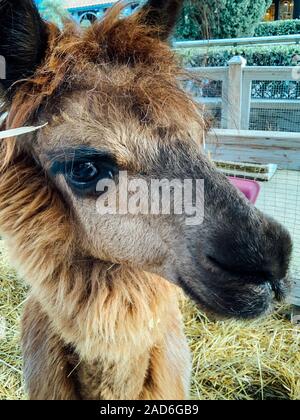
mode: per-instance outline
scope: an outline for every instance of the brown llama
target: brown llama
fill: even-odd
[[[3,110],[10,112],[1,130],[48,123],[46,127],[33,133],[1,140],[0,197],[0,230],[7,243],[13,264],[31,288],[22,322],[22,343],[26,386],[30,399],[183,399],[189,396],[190,357],[178,304],[177,285],[206,310],[225,317],[250,318],[264,313],[285,295],[291,246],[290,237],[283,227],[258,211],[230,185],[225,176],[218,173],[200,150],[205,127],[201,111],[181,87],[179,82],[183,74],[167,42],[181,6],[181,0],[151,0],[131,17],[121,18],[122,5],[118,4],[100,21],[85,29],[79,28],[73,23],[66,23],[63,30],[43,21],[31,0],[0,0],[0,53],[7,62],[7,78],[1,81]],[[140,176],[148,185],[154,179],[204,179],[204,219],[200,225],[188,225],[181,214],[99,214],[95,209],[100,194],[96,186],[102,178],[111,178],[117,185],[120,170],[127,171],[129,180]]]

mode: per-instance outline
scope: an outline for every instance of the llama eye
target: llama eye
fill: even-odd
[[[110,162],[98,160],[94,161],[83,161],[79,160],[77,161],[69,162],[66,167],[65,176],[68,185],[72,188],[73,192],[81,196],[95,195],[99,195],[96,190],[97,184],[100,180],[105,179],[111,179],[115,176],[116,172],[116,168],[114,164]]]
[[[119,172],[119,167],[113,155],[91,148],[85,146],[81,146],[77,148],[65,148],[62,153],[61,149],[48,154],[47,157],[51,162],[49,169],[49,174],[51,177],[55,177],[60,174],[63,175],[68,185],[72,190],[73,193],[81,197],[96,196],[101,195],[101,192],[97,192],[97,185],[100,180],[113,179]]]

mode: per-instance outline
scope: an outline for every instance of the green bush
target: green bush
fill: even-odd
[[[229,60],[236,55],[240,55],[247,59],[247,65],[252,66],[290,66],[296,63],[292,58],[296,55],[300,55],[300,46],[294,45],[293,46],[289,46],[243,47],[217,48],[211,48],[205,51],[195,48],[187,50],[178,50],[179,54],[183,57],[183,61],[186,66],[198,67],[207,66],[213,67],[226,66]]]
[[[176,39],[192,39],[215,38],[232,38],[246,36],[253,36],[256,26],[262,19],[267,9],[271,3],[271,0],[185,0],[182,14],[177,28]]]
[[[255,31],[254,36],[258,37],[267,36],[274,36],[287,35],[300,34],[300,19],[296,19],[294,20],[282,20],[271,22],[262,22],[257,26]]]

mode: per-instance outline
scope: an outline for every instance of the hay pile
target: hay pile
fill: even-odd
[[[195,399],[241,400],[284,399],[300,400],[300,327],[293,326],[287,318],[287,311],[281,308],[271,316],[259,320],[243,322],[233,321],[223,321],[213,322],[197,310],[191,302],[185,304],[186,330],[194,357],[192,394]]]
[[[21,381],[22,375],[22,362],[20,354],[19,341],[19,321],[23,303],[26,295],[24,286],[18,281],[15,274],[8,266],[4,252],[2,243],[0,240],[0,400],[13,399],[24,399],[25,397]]]
[[[225,400],[252,399],[300,399],[300,329],[291,325],[282,309],[277,311],[273,316],[260,320],[244,323],[233,321],[211,322],[191,304],[188,300],[184,305],[184,311],[186,319],[186,330],[194,356],[194,364],[192,388],[192,395],[194,399],[220,399]],[[25,399],[21,377],[21,362],[19,344],[19,319],[23,303],[26,295],[25,289],[17,279],[14,272],[8,268],[5,256],[1,251],[3,247],[0,241],[0,399]],[[6,320],[6,327],[4,332],[3,318]]]

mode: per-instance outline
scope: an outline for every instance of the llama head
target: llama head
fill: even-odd
[[[2,143],[2,172],[8,171],[19,156],[26,156],[35,167],[42,182],[60,197],[74,233],[73,249],[76,256],[129,265],[147,271],[156,273],[180,286],[197,302],[209,310],[222,315],[249,317],[261,314],[270,307],[274,296],[278,299],[284,295],[292,241],[285,229],[250,205],[209,162],[200,150],[205,128],[202,112],[180,86],[180,80],[184,75],[166,42],[174,26],[182,0],[151,0],[131,17],[121,18],[122,5],[118,4],[103,19],[85,30],[69,22],[63,31],[42,21],[32,1],[0,0],[0,53],[7,61],[7,78],[2,84],[5,109],[10,110],[6,128],[48,122],[47,127],[34,134]],[[181,197],[175,193],[191,186],[188,180],[204,180],[204,193],[199,187],[187,200],[189,206],[199,217],[197,224],[188,218]],[[169,195],[164,189],[165,181],[154,194],[154,186],[162,180],[175,182]],[[162,211],[163,191],[169,201],[168,211]],[[121,202],[128,183],[132,188]],[[149,204],[158,197],[159,203]]]

